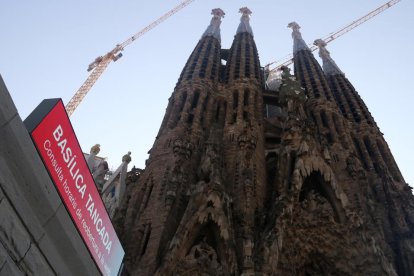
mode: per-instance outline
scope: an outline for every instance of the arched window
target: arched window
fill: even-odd
[[[243,100],[243,104],[244,106],[248,106],[249,102],[249,89],[245,89],[244,91]]]
[[[327,128],[329,127],[328,123],[328,119],[326,114],[325,111],[322,110],[320,114],[323,126]]]
[[[145,254],[149,241],[151,233],[151,224],[147,224],[145,225],[144,226],[144,239],[141,248],[140,253],[140,257],[141,257]]]

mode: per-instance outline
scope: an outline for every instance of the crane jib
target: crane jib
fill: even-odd
[[[151,30],[165,20],[191,3],[196,0],[185,0],[178,5],[144,28],[123,42],[119,44],[117,44],[115,48],[104,56],[97,57],[93,62],[89,64],[87,71],[91,73],[82,85],[68,103],[65,107],[67,112],[70,117],[81,102],[104,71],[108,66],[111,61],[116,61],[123,56],[121,52],[127,46],[136,40],[147,32]]]

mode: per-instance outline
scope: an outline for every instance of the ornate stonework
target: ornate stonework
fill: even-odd
[[[171,96],[164,119],[144,171],[133,169],[126,180],[126,195],[114,218],[118,232],[126,250],[124,275],[412,275],[414,268],[414,199],[410,188],[405,182],[379,129],[359,95],[341,71],[325,73],[317,62],[301,37],[298,24],[291,24],[295,46],[295,73],[293,77],[287,68],[283,68],[281,84],[277,91],[266,90],[256,47],[249,23],[250,11],[243,7],[241,25],[229,50],[221,49],[218,26],[223,13],[216,9],[209,33],[201,38],[190,57]],[[220,59],[227,59],[226,65],[221,64]]]

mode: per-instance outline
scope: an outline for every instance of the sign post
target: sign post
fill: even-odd
[[[102,274],[110,276],[117,275],[122,263],[124,252],[95,184],[72,126],[61,99],[49,99],[43,101],[29,116],[24,122],[28,130],[40,156],[58,192],[80,235],[84,241],[92,257]]]

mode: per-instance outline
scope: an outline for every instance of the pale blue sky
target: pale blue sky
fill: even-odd
[[[291,31],[285,26],[293,20],[302,26],[302,35],[308,43],[337,30],[386,2],[382,0],[346,1],[341,0],[321,1],[299,0],[295,1],[279,0],[195,0],[193,3],[136,41],[124,51],[124,57],[109,66],[71,118],[74,127],[83,150],[87,152],[96,142],[101,144],[101,156],[108,157],[109,165],[115,168],[120,164],[122,156],[128,151],[132,151],[132,164],[142,168],[155,138],[166,108],[168,99],[187,59],[210,20],[212,8],[220,7],[227,13],[222,24],[222,48],[229,48],[239,22],[238,8],[248,6],[253,12],[251,22],[262,65],[283,57],[292,51]],[[0,5],[0,34],[2,39],[0,57],[0,71],[23,120],[45,98],[61,97],[66,104],[88,75],[86,69],[89,63],[156,19],[181,2],[156,0],[144,1],[73,0],[69,1],[22,1],[4,0]],[[401,2],[328,45],[331,55],[362,96],[384,135],[407,182],[413,185],[414,179],[413,119],[414,115],[413,100],[413,53],[414,1],[402,0]]]

